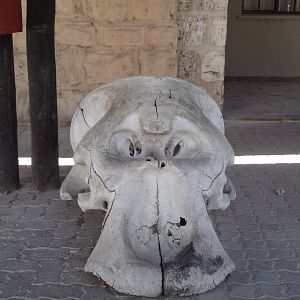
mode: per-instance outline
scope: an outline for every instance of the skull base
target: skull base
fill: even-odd
[[[224,280],[226,276],[234,270],[234,264],[224,250],[215,232],[208,214],[209,209],[225,209],[235,197],[235,189],[225,174],[226,167],[233,163],[234,154],[224,135],[224,126],[221,113],[212,99],[201,89],[191,84],[178,79],[153,77],[135,77],[116,81],[104,86],[88,95],[80,105],[73,118],[71,128],[71,140],[74,151],[75,165],[61,186],[61,198],[67,200],[78,198],[78,203],[83,211],[90,209],[101,209],[106,211],[99,240],[85,267],[85,271],[93,273],[119,292],[133,295],[154,297],[163,294],[167,296],[185,296],[203,293],[213,288]]]

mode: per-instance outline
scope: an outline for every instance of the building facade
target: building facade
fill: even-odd
[[[77,105],[87,93],[111,80],[129,76],[150,75],[179,77],[190,81],[205,88],[221,107],[223,102],[223,90],[227,17],[227,0],[56,0],[56,49],[58,104],[59,119],[61,123],[70,121]],[[28,121],[28,86],[26,62],[26,36],[24,32],[14,35],[15,64],[19,121]],[[26,1],[23,1],[24,26],[26,21]]]

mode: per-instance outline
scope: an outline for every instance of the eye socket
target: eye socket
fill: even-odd
[[[181,146],[179,142],[175,147],[173,151],[173,157],[174,157],[180,152],[181,148]]]
[[[200,137],[196,135],[191,132],[185,131],[178,131],[169,141],[165,147],[165,154],[168,158],[173,159],[189,159],[198,157],[205,158],[211,155],[211,149],[206,141]]]
[[[133,132],[123,130],[118,132],[117,132],[111,137],[109,145],[109,153],[119,157],[126,158],[133,157],[140,154],[142,150],[141,146],[139,142],[133,142],[137,139],[136,138]]]
[[[135,152],[135,150],[133,144],[131,140],[129,140],[129,154],[132,158],[134,156]]]
[[[142,151],[142,147],[140,142],[138,141],[137,141],[134,146],[134,147],[136,154],[136,155],[140,155]]]
[[[180,153],[183,146],[183,140],[173,139],[171,139],[167,144],[165,148],[165,152],[166,156],[170,158],[175,157]]]

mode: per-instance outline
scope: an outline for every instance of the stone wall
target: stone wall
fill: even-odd
[[[60,122],[69,122],[78,103],[89,91],[108,81],[126,76],[147,75],[164,75],[185,78],[197,84],[205,86],[219,104],[222,104],[223,84],[224,52],[226,33],[226,16],[227,0],[75,0],[57,0],[56,35],[57,80],[58,90],[58,109]],[[18,107],[18,117],[20,121],[28,121],[28,96],[26,58],[25,33],[14,34],[15,46],[15,61]],[[23,1],[23,15],[26,15],[26,1]]]
[[[126,76],[139,75],[162,75],[177,76],[176,51],[177,30],[176,21],[176,0],[57,0],[56,35],[57,80],[58,90],[58,108],[60,121],[69,121],[72,116],[78,102],[91,90],[108,81]],[[20,121],[28,121],[28,96],[25,43],[25,33],[15,35],[15,54],[16,58],[15,65],[17,81],[18,115]],[[26,11],[25,5],[26,1],[23,1],[23,16]]]
[[[221,107],[223,103],[223,91],[225,56],[225,50],[227,27],[227,10],[228,0],[178,0],[178,57],[178,77],[188,80],[198,85],[206,88]]]

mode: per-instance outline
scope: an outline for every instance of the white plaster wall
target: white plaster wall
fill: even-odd
[[[228,30],[226,52],[226,57],[225,76],[232,76],[279,77],[300,77],[300,16],[296,17],[282,17],[285,19],[251,19],[239,18],[241,11],[241,0],[229,0],[228,13]]]

